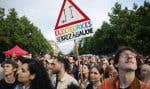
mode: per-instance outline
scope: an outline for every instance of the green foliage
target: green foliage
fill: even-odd
[[[5,16],[3,8],[0,8],[0,57],[2,57],[3,51],[7,50],[17,44],[21,46],[22,48],[26,50],[30,53],[35,54],[40,54],[42,52],[46,52],[53,53],[53,49],[52,48],[48,42],[43,36],[40,30],[35,26],[24,16],[19,18],[17,15],[17,11],[16,13],[15,9],[10,9],[9,14],[6,16]]]
[[[150,2],[146,2],[145,0],[144,5],[138,7],[135,3],[133,6],[133,8],[134,9],[130,10],[126,7],[122,9],[121,4],[117,3],[115,5],[112,9],[112,12],[107,14],[110,18],[109,21],[110,21],[109,23],[105,22],[104,21],[100,29],[97,30],[93,37],[88,38],[84,38],[88,41],[85,41],[84,46],[83,48],[80,48],[80,54],[83,54],[87,52],[88,51],[90,51],[90,53],[97,54],[106,54],[115,52],[118,47],[123,46],[129,46],[135,48],[138,52],[146,55],[150,54],[150,32],[150,22],[149,24],[150,18]]]

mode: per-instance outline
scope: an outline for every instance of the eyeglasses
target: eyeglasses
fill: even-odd
[[[135,54],[131,54],[123,53],[125,54],[121,54],[120,57],[125,58],[125,59],[130,57],[131,58],[136,58],[138,56]]]

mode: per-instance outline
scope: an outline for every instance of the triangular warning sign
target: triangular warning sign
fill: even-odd
[[[58,17],[57,22],[55,26],[55,30],[57,30],[57,29],[72,25],[78,23],[85,21],[90,20],[88,16],[81,11],[80,8],[73,3],[72,0],[64,0],[63,4],[61,8],[61,10]]]

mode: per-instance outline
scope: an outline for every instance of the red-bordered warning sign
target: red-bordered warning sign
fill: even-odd
[[[72,0],[64,0],[63,4],[62,5],[61,10],[58,17],[55,28],[55,33],[57,41],[58,42],[63,42],[72,40],[77,39],[83,38],[86,37],[91,36],[92,33],[93,35],[93,31],[91,22],[88,16],[81,11],[78,6],[74,4]]]
[[[61,8],[61,10],[58,17],[57,22],[55,26],[55,30],[57,30],[57,29],[65,27],[71,25],[85,21],[90,20],[88,16],[85,14],[83,12],[79,7],[72,2],[72,0],[64,0],[63,4]]]

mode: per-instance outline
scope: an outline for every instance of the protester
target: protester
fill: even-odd
[[[79,79],[81,89],[85,89],[89,83],[89,66],[87,64],[83,64],[80,69],[80,81]]]
[[[18,67],[14,67],[10,62],[10,67],[6,68],[7,66],[5,62],[2,65],[2,69],[0,69],[0,73],[3,73],[3,68],[4,70],[4,77],[0,82],[0,89],[150,89],[150,66],[149,64],[150,62],[148,57],[144,57],[144,55],[139,54],[138,55],[134,49],[127,47],[118,50],[118,51],[115,56],[111,55],[102,55],[98,57],[98,56],[90,54],[86,55],[81,55],[78,59],[77,61],[74,56],[58,57],[53,58],[48,54],[43,52],[40,56],[36,56],[40,58],[40,59],[35,58],[31,58],[17,57],[14,55],[11,61],[16,62]],[[10,75],[9,76],[5,73],[10,73]],[[142,67],[138,66],[139,65],[141,65],[142,63]],[[5,70],[9,70],[9,72],[7,71]],[[17,72],[15,71],[18,70]]]
[[[15,88],[16,89],[53,89],[53,87],[50,80],[49,79],[48,73],[47,73],[46,69],[45,69],[43,64],[37,60],[35,59],[29,59],[25,61],[22,66],[20,70],[18,70],[18,81],[22,84],[18,84]]]
[[[2,67],[4,71],[3,70],[4,75],[4,79],[0,80],[0,89],[14,89],[14,88],[18,83],[15,76],[16,74],[17,68],[18,66],[16,62],[10,59],[8,59],[4,61],[1,66],[2,66]]]
[[[141,80],[146,84],[149,86],[150,86],[150,65],[148,64],[143,64],[141,67]]]
[[[67,87],[68,86],[72,83],[76,85],[79,85],[77,81],[70,75],[66,72],[70,69],[69,62],[66,58],[62,57],[58,57],[54,60],[53,65],[53,73],[57,75],[56,79],[56,83],[55,88],[58,89],[66,89]]]
[[[47,63],[46,67],[50,80],[53,80],[52,83],[54,87],[56,83],[56,74],[53,74],[52,69],[53,71],[53,65],[52,65],[54,60],[56,59],[54,57],[50,59],[46,59],[46,65]]]
[[[115,77],[119,74],[118,73],[114,66],[114,65],[111,64],[107,66],[105,70],[104,78],[108,78]]]
[[[99,89],[150,89],[148,85],[147,87],[146,84],[145,84],[136,78],[135,73],[136,68],[137,70],[137,62],[136,58],[137,54],[135,50],[131,48],[127,47],[123,47],[125,48],[121,48],[120,51],[119,49],[115,57],[114,63],[117,65],[118,69],[118,75],[119,73],[118,77],[114,78],[109,78],[105,80],[102,84],[101,88]]]
[[[0,80],[4,78],[3,73],[3,68],[1,66],[2,58],[0,58]]]
[[[86,87],[86,89],[100,89],[102,81],[103,81],[103,76],[104,72],[103,68],[97,65],[96,67],[96,65],[94,66],[90,69],[90,79],[91,83],[87,85],[89,86]]]
[[[52,72],[52,68],[53,68],[52,64],[54,59],[46,59],[46,68],[49,75],[49,77],[51,77],[53,73]]]
[[[97,60],[95,56],[96,55],[93,55],[89,57],[90,65],[90,67],[92,67],[96,65],[97,65]]]
[[[105,70],[109,64],[108,59],[108,57],[103,55],[102,54],[99,58],[100,60],[100,64],[98,65],[102,66],[102,67],[104,70],[105,72]]]
[[[16,70],[20,70],[20,69],[25,61],[29,59],[24,57],[23,57],[19,57],[14,60],[18,65],[18,69]]]
[[[77,80],[79,80],[79,74],[78,76],[79,69],[77,64],[76,66],[76,61],[77,59],[73,56],[68,56],[68,58],[70,66],[70,70],[69,71],[72,76]]]

